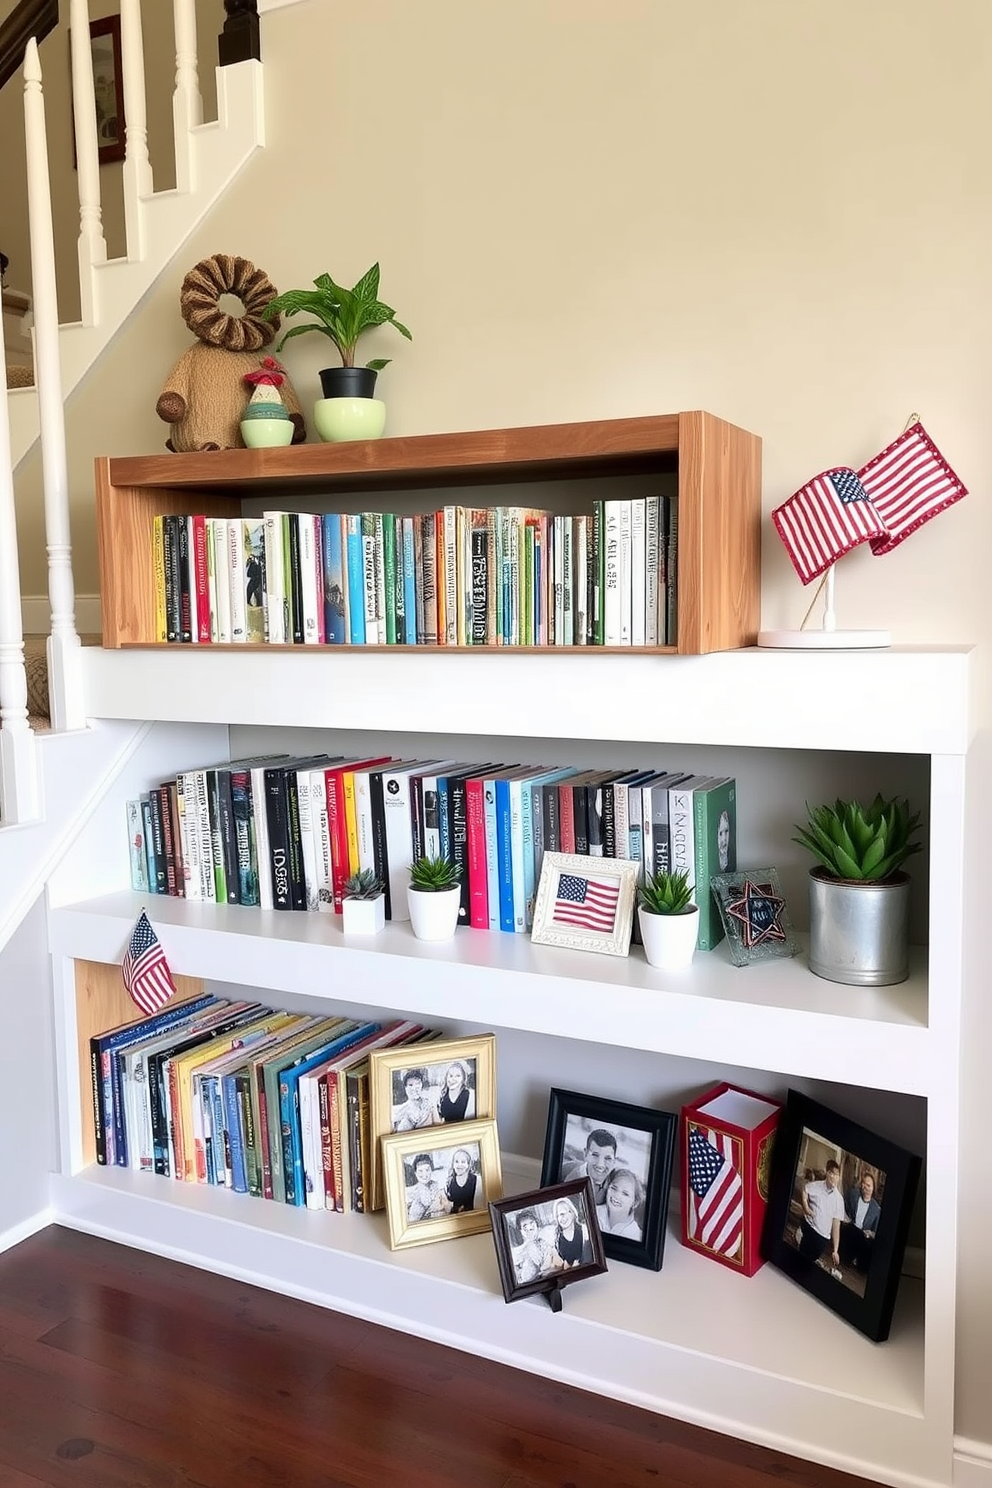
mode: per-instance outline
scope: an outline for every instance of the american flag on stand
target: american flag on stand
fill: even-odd
[[[870,540],[872,552],[877,556],[889,553],[922,525],[967,494],[966,488],[945,460],[921,424],[917,421],[857,473],[885,527],[885,537]]]
[[[133,927],[122,965],[122,978],[129,995],[141,1010],[147,1014],[153,1013],[166,1004],[176,990],[164,952],[144,909]]]
[[[727,1134],[694,1127],[690,1130],[688,1156],[689,1175],[688,1234],[690,1239],[724,1256],[733,1256],[740,1246],[743,1233],[744,1197],[741,1177],[734,1165],[734,1139]]]
[[[560,875],[552,919],[556,923],[582,928],[609,932],[614,928],[620,883],[601,881],[564,873]]]
[[[817,475],[770,515],[802,582],[807,585],[839,558],[868,539],[885,538],[886,529],[858,476],[850,468],[836,468]]]
[[[833,468],[813,478],[770,515],[801,581],[808,585],[851,549],[868,540],[875,556],[887,554],[925,523],[968,493],[945,459],[918,420],[858,472],[846,467]]]

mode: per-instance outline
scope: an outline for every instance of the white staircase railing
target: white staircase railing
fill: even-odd
[[[24,66],[25,88],[24,99],[26,147],[28,163],[28,205],[35,312],[35,372],[39,403],[46,539],[52,626],[47,645],[51,722],[57,732],[85,727],[80,643],[75,624],[75,602],[71,555],[68,476],[62,391],[54,241],[45,111],[40,60],[36,40],[28,42]],[[87,121],[95,134],[95,116]]]
[[[51,629],[47,644],[51,720],[55,733],[82,729],[86,722],[80,642],[76,627],[64,413],[66,398],[193,227],[263,139],[260,64],[252,59],[218,72],[218,124],[203,124],[196,44],[195,0],[173,0],[175,67],[173,110],[177,187],[162,195],[169,205],[157,214],[148,149],[140,0],[121,0],[122,79],[126,125],[123,179],[127,259],[109,263],[103,230],[94,81],[88,0],[70,0],[71,70],[79,204],[77,247],[82,323],[60,330],[57,313],[55,254],[42,73],[36,40],[28,41],[23,69],[38,425],[40,429]],[[0,824],[28,822],[41,814],[38,744],[29,724],[12,470],[24,452],[13,436],[5,379],[0,385]],[[119,270],[124,293],[112,295],[108,276]],[[66,368],[62,339],[73,350]],[[184,211],[177,200],[185,196],[191,205]],[[254,0],[240,6],[254,12]]]

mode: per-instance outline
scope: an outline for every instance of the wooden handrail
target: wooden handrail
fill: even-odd
[[[0,87],[4,86],[11,77],[22,68],[27,43],[33,36],[39,43],[58,25],[59,15],[58,0],[20,0],[20,2],[0,27]]]

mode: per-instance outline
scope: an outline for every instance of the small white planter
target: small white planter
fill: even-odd
[[[342,900],[343,932],[348,935],[373,935],[384,929],[385,919],[385,898],[382,893],[371,899],[362,899],[347,897]]]
[[[642,906],[638,906],[638,921],[646,959],[653,966],[670,971],[684,970],[691,965],[697,942],[699,918],[697,906],[693,905],[681,914],[663,915],[649,912]]]
[[[408,886],[407,895],[411,922],[414,933],[420,939],[431,941],[445,940],[453,937],[458,924],[461,895],[461,888],[457,885],[451,889],[438,892],[418,889]]]

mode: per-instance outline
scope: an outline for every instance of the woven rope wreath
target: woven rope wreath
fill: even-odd
[[[280,324],[278,315],[267,321],[261,314],[278,292],[268,275],[246,259],[239,256],[216,254],[199,262],[186,275],[180,290],[180,309],[188,328],[200,341],[231,351],[257,351],[274,340]],[[234,294],[244,305],[244,315],[235,316],[220,309],[219,300],[223,293]]]

